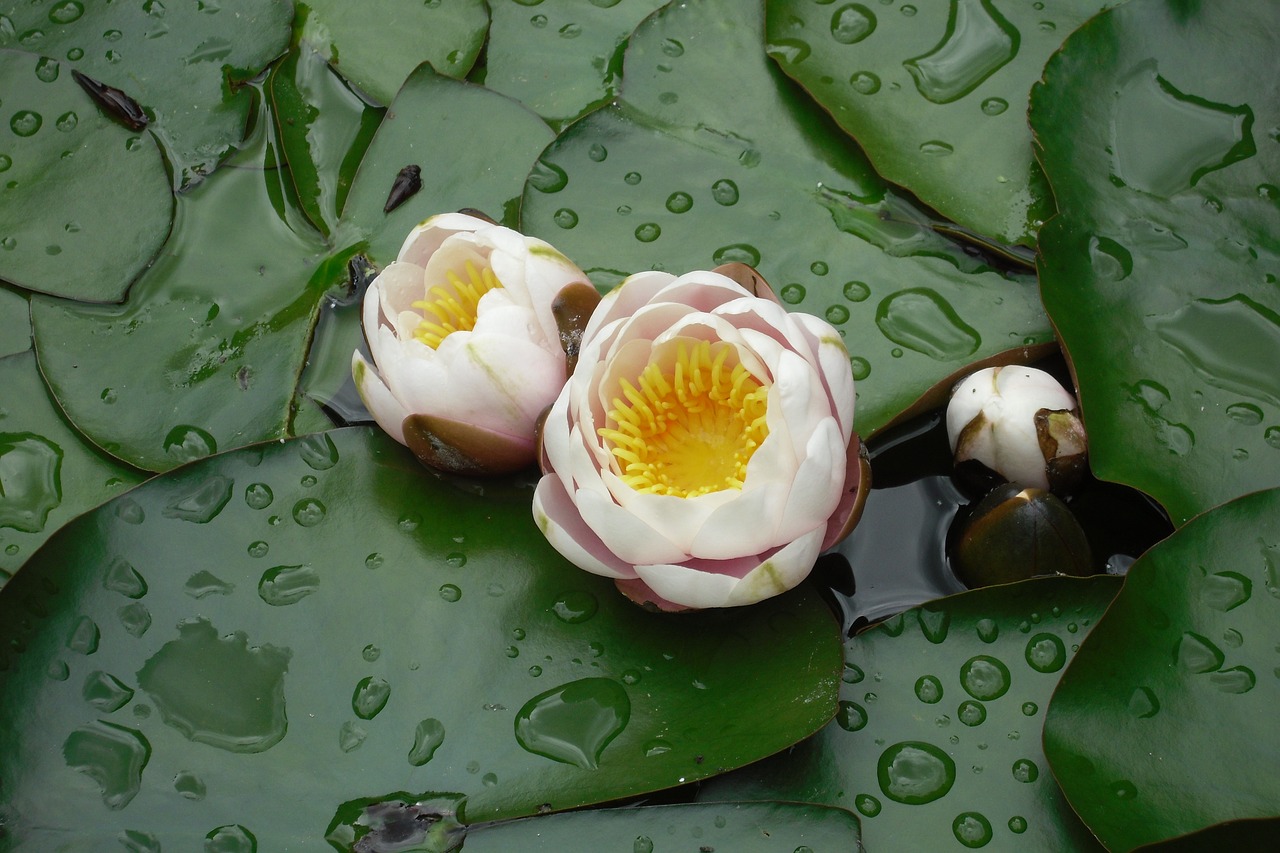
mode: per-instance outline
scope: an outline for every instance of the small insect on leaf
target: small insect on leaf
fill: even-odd
[[[411,164],[402,168],[396,176],[384,207],[384,213],[390,213],[419,191],[422,189],[421,171],[419,166]]]

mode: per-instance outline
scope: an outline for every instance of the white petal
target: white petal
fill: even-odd
[[[396,260],[425,266],[428,258],[435,253],[445,240],[457,233],[473,232],[480,228],[491,227],[487,221],[465,214],[451,212],[430,217],[412,230],[406,238]]]
[[[597,535],[608,549],[622,560],[632,565],[681,561],[689,556],[667,539],[661,532],[646,524],[636,516],[616,504],[608,497],[583,489],[573,495],[573,499],[584,521]]]
[[[806,454],[797,472],[778,524],[778,541],[786,542],[818,526],[823,526],[839,503],[846,473],[847,444],[834,417],[821,422],[811,435],[806,446]]]
[[[737,606],[751,604],[782,593],[795,587],[809,575],[820,552],[825,529],[823,525],[786,546],[762,561],[761,565],[738,582],[727,597],[724,606]]]
[[[675,280],[675,276],[665,272],[647,271],[630,276],[604,296],[594,312],[583,333],[583,342],[584,348],[600,331],[603,327],[617,320],[632,316],[640,307],[649,303],[654,295],[670,282]]]
[[[709,515],[694,539],[690,551],[691,556],[703,559],[724,560],[763,552],[778,545],[777,526],[790,483],[767,482],[734,494],[735,500],[725,503]]]
[[[406,444],[402,424],[409,413],[391,393],[373,365],[366,361],[358,351],[353,353],[352,364],[352,376],[362,401],[380,427],[399,443]]]
[[[637,575],[648,584],[651,589],[665,599],[684,606],[701,609],[726,606],[739,582],[737,578],[727,575],[699,571],[676,564],[658,564],[654,565],[636,565],[635,570]]]
[[[613,578],[627,579],[637,577],[632,567],[617,559],[582,521],[558,477],[548,474],[539,481],[532,501],[532,511],[536,523],[550,544],[563,556],[576,566],[591,573]]]

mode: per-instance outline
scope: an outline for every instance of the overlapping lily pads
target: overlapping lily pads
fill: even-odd
[[[72,77],[70,63],[16,50],[0,50],[0,120],[6,128],[0,145],[0,278],[24,288],[65,297],[100,302],[120,301],[132,281],[156,255],[168,234],[173,213],[169,176],[152,135],[131,131],[105,116]],[[127,200],[129,215],[120,215],[121,200]]]
[[[778,751],[822,726],[835,710],[840,664],[839,633],[830,612],[814,592],[802,589],[757,607],[682,616],[645,613],[625,600],[608,581],[573,569],[545,544],[528,511],[531,484],[484,487],[432,478],[406,450],[375,430],[355,428],[237,450],[155,479],[61,529],[0,594],[0,721],[6,759],[0,766],[0,818],[17,849],[43,849],[75,839],[121,839],[174,849],[199,848],[207,836],[254,837],[262,850],[342,842],[403,801],[434,815],[455,811],[465,823],[565,809],[700,779]]]
[[[67,75],[74,69],[126,93],[144,108],[172,163],[176,181],[184,185],[212,170],[243,138],[252,103],[252,93],[241,86],[286,48],[293,8],[289,0],[203,0],[197,4],[147,0],[125,4],[67,0],[33,3],[8,0],[0,4],[0,47],[18,47],[47,57]]]
[[[1092,466],[1099,476],[1136,486],[1158,498],[1179,525],[1193,515],[1245,492],[1280,483],[1280,386],[1274,366],[1280,358],[1280,144],[1280,94],[1272,61],[1280,10],[1275,4],[1192,3],[1135,0],[1101,15],[1071,36],[1046,68],[1044,80],[1032,93],[1031,121],[1061,212],[1040,233],[1043,298],[1072,361],[1090,439]]]
[[[789,752],[704,785],[701,800],[773,798],[853,807],[860,815],[867,849],[960,850],[991,845],[991,849],[1096,850],[1091,834],[1070,809],[1049,772],[1039,737],[1044,714],[1062,669],[1121,586],[1116,578],[1088,579],[1040,579],[950,596],[898,615],[848,641],[840,704],[835,721],[811,740]]]
[[[1272,723],[1280,636],[1280,489],[1249,494],[1196,518],[1164,542],[1155,546],[1134,565],[1120,594],[1064,674],[1045,719],[1045,750],[1070,802],[1109,848],[1120,850],[1189,833],[1226,820],[1280,816],[1280,784],[1273,770],[1280,759],[1280,740]]]
[[[1005,278],[934,232],[927,217],[893,194],[846,138],[799,95],[762,54],[763,11],[719,0],[670,5],[646,21],[633,36],[626,53],[622,99],[570,126],[545,153],[529,180],[522,211],[524,228],[553,243],[586,270],[600,287],[615,284],[627,273],[656,267],[677,273],[739,260],[757,267],[791,307],[824,316],[844,334],[858,384],[858,429],[867,435],[893,419],[938,381],[973,361],[1052,339],[1035,291],[1028,280]],[[752,91],[749,101],[736,93]]]

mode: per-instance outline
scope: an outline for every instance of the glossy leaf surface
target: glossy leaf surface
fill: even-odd
[[[237,85],[253,77],[286,48],[293,7],[289,0],[214,0],[180,3],[149,0],[121,3],[56,0],[35,3],[6,0],[0,4],[0,46],[18,47],[52,58],[68,76],[72,68],[124,92],[143,107],[172,162],[176,183],[184,185],[209,172],[243,138],[252,103],[251,92]]]
[[[676,274],[738,260],[756,266],[789,306],[825,317],[844,334],[858,385],[857,427],[864,436],[881,427],[944,378],[973,361],[1052,337],[1030,282],[1002,277],[933,231],[926,217],[889,191],[840,131],[816,114],[762,54],[763,12],[720,0],[671,5],[645,22],[628,43],[622,100],[571,125],[544,154],[524,192],[523,227],[557,246],[589,273],[599,287],[613,286],[630,272],[660,267]]]
[[[327,58],[341,74],[376,103],[389,104],[407,76],[422,62],[429,62],[442,75],[458,78],[465,76],[475,62],[483,44],[490,18],[484,0],[367,0],[355,4],[349,0],[302,0],[302,41]]]
[[[1280,740],[1272,723],[1280,626],[1280,489],[1247,495],[1198,517],[1137,560],[1116,600],[1064,674],[1045,721],[1046,752],[1070,802],[1110,849],[1123,849],[1189,833],[1223,821],[1256,817],[1280,817],[1280,782],[1273,771],[1280,759]]]
[[[955,595],[909,610],[848,640],[839,712],[820,734],[790,752],[703,786],[702,800],[772,798],[839,805],[859,812],[866,848],[943,851],[982,847],[1028,850],[1095,850],[1090,833],[1070,809],[1048,770],[1039,735],[1048,701],[1072,652],[1110,602],[1120,584],[1115,578],[1039,579]]]
[[[1236,495],[1280,483],[1280,384],[1273,366],[1280,357],[1280,189],[1276,177],[1280,172],[1280,82],[1273,72],[1274,33],[1280,26],[1280,5],[1237,3],[1187,3],[1135,0],[1098,17],[1069,38],[1032,94],[1031,122],[1061,211],[1040,234],[1043,297],[1075,368],[1094,470],[1101,477],[1133,485],[1158,498],[1177,524]]]
[[[31,290],[90,301],[111,302],[122,299],[130,283],[155,256],[169,232],[174,202],[163,159],[151,134],[130,131],[104,115],[71,76],[71,63],[16,50],[0,50],[0,183],[0,279]]]
[[[82,437],[69,428],[42,384],[33,353],[26,352],[0,358],[0,388],[4,389],[0,406],[0,586],[4,583],[54,531],[69,520],[142,481],[140,473],[116,463],[85,442]]]
[[[0,357],[27,351],[31,346],[31,329],[29,315],[29,301],[27,296],[0,286]]]
[[[906,187],[955,223],[1006,242],[1034,245],[1036,230],[1054,208],[1041,172],[1033,159],[1026,113],[1028,94],[1048,58],[1068,34],[1109,2],[1084,0],[1043,4],[958,0],[890,6],[873,2],[816,4],[808,0],[768,0],[768,51],[784,71],[802,85],[863,147],[882,176]]]
[[[7,760],[0,765],[0,812],[16,850],[43,850],[74,837],[102,839],[133,831],[173,849],[199,848],[207,834],[236,824],[254,835],[261,849],[320,848],[325,836],[347,837],[372,805],[404,798],[448,800],[468,823],[570,808],[697,780],[780,750],[820,728],[834,711],[840,666],[839,632],[818,594],[805,588],[755,607],[672,617],[647,613],[624,600],[609,581],[571,568],[546,544],[528,512],[531,484],[450,484],[423,470],[410,453],[375,430],[355,428],[237,450],[166,474],[64,527],[0,593],[0,723]]]

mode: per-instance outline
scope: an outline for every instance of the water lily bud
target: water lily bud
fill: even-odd
[[[961,381],[954,390],[946,412],[947,431],[957,470],[978,467],[995,475],[1001,481],[1062,492],[1078,481],[1086,468],[1086,438],[1075,398],[1047,372],[1023,366],[984,368]]]
[[[1090,546],[1083,529],[1065,503],[1045,490],[1006,484],[998,487],[976,504],[963,520],[960,534],[950,543],[951,566],[961,581],[971,588],[1017,581],[1040,575],[1088,576],[1094,573]]]
[[[351,371],[361,398],[379,425],[396,440],[408,446],[426,465],[463,474],[502,474],[528,466],[535,460],[535,421],[558,394],[566,378],[566,356],[561,340],[575,340],[594,303],[583,294],[595,295],[584,273],[547,243],[460,212],[431,217],[409,233],[396,261],[388,265],[371,284],[364,298],[362,324],[373,362],[354,352]],[[552,307],[561,293],[570,293],[577,310],[558,318]]]
[[[849,358],[838,332],[817,317],[785,311],[766,285],[751,292],[726,274],[703,270],[677,277],[659,271],[633,275],[603,299],[582,335],[577,366],[542,425],[543,474],[532,501],[535,521],[557,551],[582,569],[611,578],[635,602],[668,610],[746,605],[791,589],[809,574],[819,553],[847,534],[869,486],[869,468],[853,430],[854,390]]]

